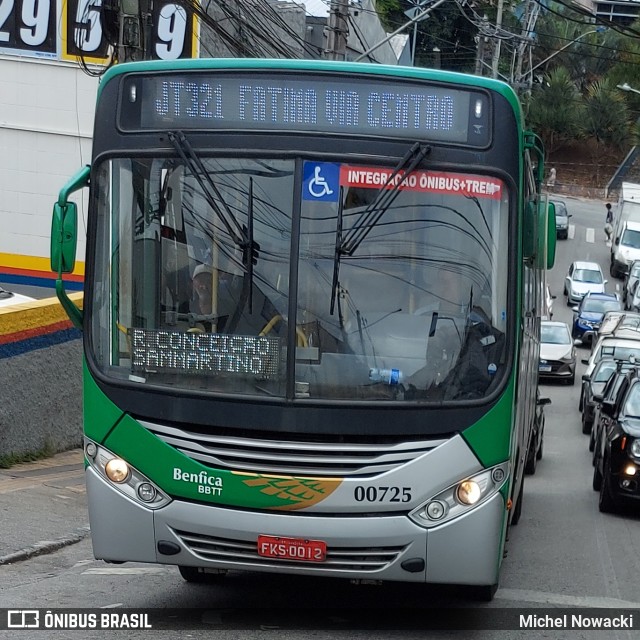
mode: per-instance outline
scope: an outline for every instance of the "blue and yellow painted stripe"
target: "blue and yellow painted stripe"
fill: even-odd
[[[80,330],[74,327],[56,297],[42,300],[38,300],[7,306],[0,309],[0,359],[8,358],[69,341],[80,338],[81,334]],[[83,293],[72,293],[69,297],[81,308],[83,300]]]
[[[51,271],[49,259],[35,256],[27,256],[0,252],[0,281],[7,283],[40,287],[55,288],[55,281],[58,275]],[[66,289],[70,291],[82,291],[84,281],[84,263],[76,262],[76,267],[73,273],[63,275]]]

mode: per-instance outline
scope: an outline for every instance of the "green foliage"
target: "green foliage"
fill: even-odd
[[[632,32],[623,33],[619,28],[602,29],[586,20],[584,13],[573,10],[565,3],[551,2],[548,10],[543,7],[535,26],[531,63],[523,60],[522,73],[527,74],[527,67],[533,70],[534,83],[531,92],[522,96],[528,126],[537,132],[544,142],[546,153],[552,155],[566,144],[581,140],[598,154],[602,151],[622,150],[630,144],[640,144],[640,93],[620,91],[615,85],[627,83],[640,91],[640,39]],[[416,66],[434,66],[433,47],[439,48],[442,69],[474,73],[478,51],[477,37],[482,27],[489,35],[496,22],[497,3],[491,0],[477,0],[469,9],[454,2],[441,4],[417,27]],[[388,30],[395,30],[409,20],[404,12],[416,5],[409,0],[377,0],[376,7]],[[518,38],[502,40],[499,75],[515,82],[521,80],[516,66]],[[522,3],[506,0],[502,17],[502,30],[517,36],[521,33]],[[489,65],[495,40],[489,36],[485,49],[482,75],[490,75]],[[640,19],[630,28],[640,33]],[[483,14],[487,17],[484,28],[480,24]],[[405,32],[413,37],[413,25]]]
[[[602,27],[586,24],[584,19],[571,10],[564,8],[560,17],[557,13],[547,12],[542,14],[536,25],[537,45],[533,51],[533,67],[538,67],[540,72],[547,73],[558,67],[565,67],[580,90],[585,90],[587,85],[607,73],[615,63],[620,39],[626,37],[613,30],[596,31]]]
[[[8,469],[18,464],[35,461],[53,456],[57,451],[54,445],[48,439],[40,450],[23,453],[13,453],[0,455],[0,468]]]
[[[543,82],[535,86],[531,96],[525,103],[528,125],[536,131],[544,141],[546,152],[551,153],[556,150],[563,144],[580,136],[582,132],[581,125],[584,107],[581,96],[572,80],[568,71],[563,67],[559,67],[546,76]]]
[[[627,106],[620,90],[606,80],[602,80],[592,83],[588,89],[584,101],[585,106],[582,127],[585,135],[595,139],[599,144],[603,144],[620,149],[626,144],[629,136],[629,114]]]
[[[426,19],[417,23],[416,56],[416,66],[434,67],[434,48],[440,49],[441,68],[453,71],[474,72],[477,48],[475,37],[478,32],[461,11],[456,2],[446,2],[435,8]],[[404,11],[415,7],[415,3],[405,0],[378,0],[375,5],[382,22],[389,31],[394,31],[409,20]],[[474,9],[481,14],[486,11],[489,15],[495,14],[495,9],[491,9],[489,1],[481,0]],[[415,26],[409,25],[404,33],[413,38]]]
[[[633,145],[640,145],[640,121],[636,121],[630,128],[630,138],[629,142]]]

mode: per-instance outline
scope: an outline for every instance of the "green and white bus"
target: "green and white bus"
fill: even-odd
[[[508,525],[517,522],[522,501],[523,471],[535,408],[542,271],[553,263],[555,227],[539,197],[544,157],[537,138],[525,130],[519,101],[510,86],[492,79],[424,69],[319,61],[247,59],[202,59],[121,64],[109,70],[102,80],[96,106],[92,160],[61,191],[53,210],[52,269],[58,273],[58,294],[69,315],[84,331],[84,455],[93,550],[97,559],[177,565],[186,581],[211,582],[234,570],[367,580],[473,585],[482,597],[491,598],[497,587]],[[84,308],[78,309],[65,294],[62,275],[74,268],[78,207],[69,197],[88,187],[87,245]]]

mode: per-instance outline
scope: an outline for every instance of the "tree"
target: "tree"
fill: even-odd
[[[582,127],[584,135],[594,140],[594,163],[596,167],[596,179],[599,183],[600,163],[603,149],[608,148],[622,149],[627,142],[630,134],[629,112],[625,101],[619,90],[606,79],[592,83],[587,91],[584,101],[585,106]]]
[[[479,31],[456,2],[448,2],[440,5],[431,12],[426,19],[417,23],[416,66],[433,67],[433,50],[437,47],[440,51],[440,59],[442,68],[447,70],[473,73],[477,50],[476,37]],[[420,0],[377,0],[376,9],[383,23],[391,32],[410,20],[404,12],[416,6]],[[495,8],[491,8],[491,0],[479,0],[475,5],[473,16],[482,15],[485,7],[492,21],[491,15],[495,15]],[[407,31],[413,38],[413,26]]]
[[[581,97],[567,70],[563,67],[559,67],[543,77],[543,82],[535,85],[531,95],[525,102],[525,106],[527,114],[527,125],[537,131],[544,143],[547,154],[553,153],[565,143],[580,136],[581,132],[582,113],[584,108]]]
[[[617,59],[619,40],[626,37],[613,30],[607,30],[592,24],[586,24],[581,16],[570,9],[562,8],[562,15],[549,11],[543,12],[536,26],[536,46],[533,51],[533,66],[540,65],[539,70],[548,73],[558,67],[565,67],[578,88],[583,92],[589,84],[607,73]]]

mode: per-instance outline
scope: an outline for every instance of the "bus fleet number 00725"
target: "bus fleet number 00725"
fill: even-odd
[[[354,497],[357,502],[409,502],[411,499],[411,487],[383,486],[376,487],[374,486],[363,486],[359,485],[354,488]]]

